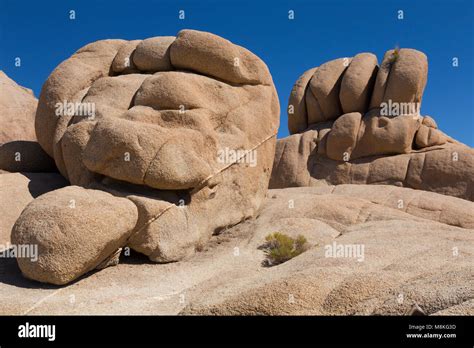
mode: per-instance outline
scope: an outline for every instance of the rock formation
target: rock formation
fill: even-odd
[[[187,295],[188,300],[180,314],[229,315],[407,315],[415,304],[427,315],[442,314],[446,311],[464,315],[474,314],[472,299],[474,294],[474,271],[471,266],[474,249],[474,218],[472,214],[474,203],[461,199],[424,191],[386,185],[349,185],[281,189],[269,190],[262,212],[256,221],[229,231],[229,235],[236,235],[237,241],[228,244],[239,245],[246,272],[237,267],[232,276],[235,280],[211,278],[206,286],[202,285]],[[257,271],[258,265],[265,257],[258,247],[263,244],[269,232],[279,231],[292,236],[303,234],[313,247],[296,258],[264,271]],[[402,207],[400,201],[406,202]]]
[[[20,86],[7,76],[4,72],[0,70],[0,84],[1,88],[0,99],[0,109],[2,112],[0,116],[0,144],[16,140],[35,140],[34,120],[37,104],[37,100],[30,89]]]
[[[268,68],[259,58],[249,51],[213,34],[183,29],[176,37],[158,37],[137,41],[105,40],[92,43],[80,49],[53,71],[42,88],[35,120],[36,132],[39,144],[53,158],[60,172],[73,185],[41,195],[26,207],[12,229],[12,242],[18,244],[39,244],[39,258],[37,262],[19,258],[18,263],[25,277],[48,283],[65,284],[115,257],[120,248],[128,246],[157,262],[168,262],[182,259],[203,247],[214,232],[255,216],[266,194],[274,156],[276,132],[279,124],[279,102]]]
[[[474,315],[472,257],[474,253],[473,150],[441,133],[432,118],[409,109],[386,115],[393,107],[420,103],[427,77],[427,57],[414,50],[388,51],[379,68],[375,56],[366,53],[330,62],[304,73],[295,85],[288,104],[290,136],[275,142],[279,105],[272,79],[264,62],[248,51],[212,34],[183,29],[176,37],[159,37],[136,41],[106,40],[87,45],[57,67],[45,83],[39,101],[35,124],[39,143],[15,140],[0,146],[0,169],[15,173],[0,173],[0,197],[15,197],[16,201],[1,200],[0,244],[11,244],[38,246],[37,258],[0,258],[0,314],[198,314],[227,315],[410,315],[415,308],[427,315]],[[263,246],[268,235],[277,231],[294,238],[303,234],[310,249],[281,264],[266,268]],[[64,288],[37,285],[21,276],[47,283],[66,284],[95,269],[102,269]],[[165,266],[144,262],[139,253]],[[120,253],[126,247],[137,252]]]
[[[58,292],[56,287],[37,287],[23,279],[13,260],[4,260],[8,266],[0,274],[1,314],[103,314],[177,315],[181,314],[250,315],[407,315],[414,306],[419,306],[426,315],[449,314],[474,315],[474,270],[471,263],[474,250],[474,202],[425,191],[387,185],[362,185],[304,187],[269,190],[258,219],[245,221],[221,232],[191,258],[165,265],[147,263],[137,256],[122,254],[120,264],[95,273]],[[260,248],[268,234],[278,231],[291,236],[304,235],[311,246],[308,251],[280,265],[264,268],[265,253]],[[356,251],[351,254],[332,253],[334,246]],[[47,298],[39,305],[35,305],[41,298]],[[73,294],[75,302],[69,301]]]
[[[66,186],[68,183],[62,176],[57,173],[0,173],[0,211],[2,215],[0,222],[0,244],[5,245],[10,242],[10,235],[12,227],[26,206],[37,197],[47,192]]]
[[[37,104],[37,100],[30,89],[20,86],[6,75],[3,71],[0,71],[0,82],[1,88],[0,101],[0,210],[2,217],[0,223],[0,245],[7,245],[10,241],[11,228],[26,205],[36,197],[47,192],[67,185],[67,181],[56,172],[56,167],[51,157],[44,152],[36,140],[34,125],[34,121]]]
[[[291,135],[278,141],[270,187],[277,188],[296,186],[316,186],[322,184],[388,184],[432,191],[467,199],[474,200],[474,150],[440,132],[433,118],[419,114],[428,71],[427,57],[421,52],[412,49],[388,50],[379,68],[375,55],[368,53],[361,53],[352,58],[337,59],[307,71],[297,80],[290,95],[288,109],[288,125]]]

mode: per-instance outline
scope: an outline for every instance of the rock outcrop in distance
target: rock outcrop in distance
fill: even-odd
[[[387,184],[431,191],[474,201],[474,150],[448,136],[438,129],[433,118],[420,115],[421,102],[428,75],[428,59],[422,52],[412,49],[387,50],[380,67],[374,54],[362,53],[352,58],[344,58],[333,60],[305,72],[296,82],[290,95],[288,109],[288,127],[292,135],[278,140],[270,188],[280,188],[298,186],[315,186],[323,184]]]
[[[127,246],[148,256],[154,262],[168,262],[181,260],[203,247],[215,232],[256,215],[267,191],[274,155],[276,135],[279,124],[279,101],[268,67],[253,53],[211,33],[183,29],[176,37],[156,37],[143,40],[102,40],[86,45],[58,66],[43,85],[35,118],[35,127],[39,145],[53,158],[58,169],[71,185],[42,195],[27,205],[13,227],[11,236],[12,244],[38,244],[39,257],[37,261],[18,258],[19,267],[26,277],[46,283],[65,284],[98,267],[115,262],[120,248]]]
[[[31,90],[21,86],[7,76],[4,72],[0,70],[0,84],[1,88],[0,99],[0,109],[2,112],[0,116],[0,145],[15,140],[23,140],[32,141],[36,140],[34,125],[34,121],[37,104],[37,100]]]

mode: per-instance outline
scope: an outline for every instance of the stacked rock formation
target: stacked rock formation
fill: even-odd
[[[427,58],[423,53],[412,49],[388,50],[379,68],[375,55],[368,53],[361,53],[352,58],[336,59],[305,72],[296,82],[289,98],[288,115],[288,125],[291,135],[278,141],[270,188],[280,188],[294,186],[313,186],[323,184],[389,184],[427,190],[471,200],[474,200],[474,153],[472,149],[452,139],[439,130],[433,118],[419,115],[423,93],[427,80],[428,65]]]
[[[35,120],[36,132],[39,144],[54,160],[60,172],[73,185],[44,194],[26,207],[12,229],[12,242],[16,244],[38,244],[40,257],[36,263],[26,259],[17,259],[24,276],[43,282],[65,284],[94,269],[115,262],[119,249],[128,246],[158,262],[178,261],[203,246],[213,233],[255,215],[266,193],[274,157],[276,132],[279,124],[279,102],[268,68],[259,58],[249,51],[213,34],[184,29],[175,37],[158,37],[137,41],[105,40],[92,43],[82,48],[53,71],[42,88]],[[246,161],[251,153],[255,162]],[[239,155],[223,157],[221,153]]]
[[[472,255],[474,251],[474,202],[425,190],[436,191],[469,199],[472,189],[472,150],[439,132],[433,119],[416,114],[383,115],[382,102],[420,102],[426,78],[426,58],[416,50],[389,51],[386,65],[378,67],[375,57],[367,53],[310,71],[297,82],[290,98],[290,125],[293,135],[278,141],[272,186],[317,186],[266,190],[275,151],[274,135],[278,126],[278,101],[267,67],[250,52],[211,34],[186,30],[174,38],[155,38],[139,41],[105,40],[84,47],[54,71],[43,88],[36,120],[39,143],[15,139],[0,146],[0,168],[14,173],[0,173],[0,202],[0,245],[13,245],[38,245],[38,259],[16,258],[22,272],[28,278],[55,284],[66,284],[90,270],[116,265],[122,247],[130,247],[159,262],[187,259],[168,267],[129,261],[65,288],[58,297],[55,287],[38,287],[22,278],[15,261],[4,256],[0,269],[1,314],[201,314],[234,315],[411,315],[414,309],[427,315],[474,314]],[[266,236],[277,231],[293,237],[302,235],[308,240],[308,250],[280,265],[264,268]],[[63,305],[74,294],[75,304]],[[258,212],[258,218],[240,222]],[[423,188],[419,190],[382,183]],[[195,249],[201,252],[186,259]]]

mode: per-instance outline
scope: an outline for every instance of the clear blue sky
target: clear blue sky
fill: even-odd
[[[384,51],[395,46],[415,48],[425,52],[429,59],[429,76],[422,107],[422,114],[434,117],[441,129],[464,143],[474,146],[473,77],[473,0],[423,1],[418,0],[398,1],[375,0],[277,1],[266,2],[254,0],[202,1],[90,0],[27,1],[21,0],[0,0],[0,68],[20,84],[33,89],[38,97],[43,82],[55,67],[82,46],[92,41],[109,38],[138,39],[163,35],[175,35],[180,29],[187,28],[213,32],[249,49],[262,58],[269,67],[278,91],[282,108],[279,138],[288,135],[286,109],[288,96],[294,82],[305,70],[335,58],[352,56],[360,52],[374,52],[381,61]],[[21,57],[22,65],[19,69],[14,66],[14,57]],[[452,57],[459,57],[459,68],[452,68]],[[177,13],[181,9],[185,11],[186,20],[180,20]],[[69,20],[69,10],[76,10],[76,20]],[[295,20],[288,20],[288,10],[295,10]],[[404,10],[404,20],[397,20],[398,9]]]

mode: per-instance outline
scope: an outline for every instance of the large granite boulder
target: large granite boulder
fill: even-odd
[[[213,34],[183,29],[176,37],[156,37],[140,41],[110,40],[97,41],[80,49],[56,68],[45,82],[40,95],[35,124],[39,144],[53,158],[61,174],[74,186],[51,192],[28,205],[13,228],[12,239],[21,243],[37,243],[41,252],[37,263],[23,260],[18,264],[26,277],[48,283],[65,284],[116,256],[118,248],[129,246],[157,262],[178,261],[200,249],[215,232],[256,215],[267,190],[275,150],[276,134],[279,123],[279,101],[268,68],[257,56],[247,50]],[[89,252],[80,252],[81,248],[88,248]]]
[[[352,58],[337,59],[307,71],[297,80],[289,98],[288,113],[288,125],[291,136],[278,140],[270,188],[280,188],[296,186],[314,186],[328,184],[390,184],[437,192],[474,201],[474,150],[448,136],[438,129],[432,117],[420,115],[422,96],[427,81],[428,67],[427,57],[421,52],[412,49],[388,50],[379,68],[375,55],[368,53],[361,53]]]

